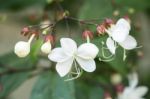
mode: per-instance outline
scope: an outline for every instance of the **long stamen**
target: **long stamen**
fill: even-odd
[[[127,56],[126,55],[126,50],[124,48],[123,53],[123,60],[124,62]]]
[[[79,78],[81,76],[81,72],[80,68],[77,67],[76,61],[74,61],[75,69],[76,72],[71,72],[71,76],[72,74],[76,74],[76,76],[75,77],[71,77],[71,78],[65,80],[65,81],[69,81]]]

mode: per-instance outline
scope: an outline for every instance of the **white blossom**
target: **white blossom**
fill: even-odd
[[[95,71],[96,67],[96,65],[94,59],[98,53],[99,51],[100,50],[96,47],[97,46],[91,43],[85,43],[81,45],[77,48],[77,45],[75,41],[69,38],[61,38],[60,43],[61,43],[61,47],[53,49],[51,53],[50,53],[48,57],[49,57],[49,59],[55,62],[57,62],[56,67],[56,69],[60,76],[63,77],[69,73],[70,72],[71,72],[73,62],[74,62],[78,61],[77,62],[83,70],[88,71],[86,72],[91,72]]]
[[[32,34],[29,40],[27,41],[29,42],[21,41],[17,42],[14,48],[14,52],[17,56],[22,58],[27,56],[30,52],[30,45],[32,41],[35,36],[35,34]]]
[[[132,73],[134,74],[129,75],[129,86],[124,88],[126,89],[122,90],[124,91],[118,95],[118,99],[146,99],[142,97],[147,93],[148,89],[148,87],[144,86],[137,86],[138,84],[138,78],[136,73]]]
[[[126,50],[130,50],[136,48],[137,44],[136,40],[135,39],[135,38],[130,35],[129,36],[129,32],[131,28],[130,23],[126,20],[122,18],[118,20],[116,24],[111,26],[108,30],[106,28],[106,32],[107,32],[109,36],[106,41],[106,44],[108,48],[112,54],[115,54],[116,46],[116,44],[118,44]]]
[[[30,44],[28,42],[20,41],[17,43],[16,44],[14,50],[15,54],[19,57],[26,57],[30,52]]]
[[[49,54],[51,51],[51,45],[50,41],[46,41],[41,47],[41,51],[46,54]]]

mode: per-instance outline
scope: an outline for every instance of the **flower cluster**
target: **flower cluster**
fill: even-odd
[[[38,30],[33,27],[26,27],[22,29],[21,34],[24,36],[28,36],[29,38],[30,39],[26,42],[27,41],[21,41],[17,42],[15,46],[14,51],[17,56],[22,58],[27,56],[30,52],[30,50],[31,42],[32,42],[34,38],[39,38],[40,35],[39,30]],[[42,46],[41,47],[41,51],[46,54],[49,54],[51,51],[51,44],[53,43],[54,39],[52,35],[48,34],[44,34],[42,33],[44,36],[44,42]],[[43,23],[40,25],[40,29],[42,29],[44,33],[48,31],[48,29],[50,29],[51,24],[49,23],[45,24],[47,23]]]
[[[68,75],[72,77],[66,80],[71,80],[77,78],[81,75],[82,71],[83,70],[89,72],[94,72],[96,68],[96,64],[94,60],[98,54],[99,50],[103,50],[103,47],[102,49],[98,48],[95,44],[91,43],[90,44],[90,39],[94,38],[93,34],[94,33],[89,30],[85,30],[83,33],[83,38],[87,40],[87,42],[82,44],[78,47],[77,48],[77,44],[73,39],[69,38],[62,38],[60,39],[60,43],[61,47],[55,48],[52,49],[52,43],[54,43],[54,39],[52,35],[46,33],[50,32],[51,34],[52,30],[51,27],[53,27],[53,23],[52,25],[49,21],[44,21],[40,26],[40,30],[35,29],[31,27],[27,27],[23,29],[21,33],[25,36],[29,36],[29,40],[27,42],[23,41],[18,42],[15,46],[14,51],[18,57],[26,57],[30,52],[30,47],[32,40],[36,37],[38,38],[40,34],[39,32],[41,32],[41,34],[45,36],[43,45],[41,47],[41,51],[46,54],[48,54],[48,58],[52,61],[57,63],[56,65],[56,69],[58,73],[61,77]],[[136,40],[130,35],[129,34],[131,28],[129,20],[124,18],[120,18],[116,23],[112,20],[111,19],[107,19],[101,24],[96,27],[98,35],[108,34],[108,38],[107,38],[106,43],[107,49],[113,54],[111,55],[115,55],[117,46],[120,45],[124,50],[130,50],[136,48],[137,44]],[[124,52],[124,60],[126,56]]]

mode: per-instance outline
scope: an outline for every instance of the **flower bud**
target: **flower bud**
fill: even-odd
[[[104,23],[106,28],[110,27],[113,23],[114,25],[114,21],[112,19],[106,18],[108,19],[105,19]]]
[[[105,92],[104,95],[104,99],[112,99],[112,98],[109,92]]]
[[[111,77],[111,83],[114,85],[120,84],[122,80],[122,78],[120,74],[116,73],[117,74],[113,74]]]
[[[14,50],[14,51],[17,56],[23,58],[21,57],[26,57],[30,52],[30,43],[22,41],[18,41],[20,42],[16,43]]]
[[[44,29],[42,28],[48,28],[51,23],[49,20],[45,20],[41,22],[41,24],[40,28]]]
[[[51,51],[51,45],[50,41],[48,41],[44,43],[41,47],[41,51],[46,54],[49,54]]]
[[[102,24],[97,26],[97,31],[98,35],[104,34],[105,32],[105,26]]]
[[[123,92],[124,88],[123,84],[119,84],[115,86],[116,90],[118,94]]]
[[[29,27],[25,27],[21,30],[21,34],[25,36],[27,36],[30,31]]]
[[[82,37],[83,35],[83,38],[87,39],[88,38],[92,39],[93,37],[93,32],[88,30],[86,30],[84,31]]]

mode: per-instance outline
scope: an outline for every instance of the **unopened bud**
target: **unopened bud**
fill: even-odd
[[[115,10],[113,13],[114,16],[118,16],[120,14],[119,10]]]
[[[129,8],[128,11],[130,14],[134,14],[135,10],[134,8]]]
[[[41,51],[46,54],[49,54],[51,51],[51,45],[50,41],[48,41],[44,43],[41,47]]]
[[[110,25],[114,24],[114,21],[112,19],[106,18],[108,19],[105,19],[104,23],[106,28],[112,26]]]
[[[97,26],[97,31],[98,35],[102,35],[101,34],[103,35],[105,32],[105,26],[102,24]]]
[[[49,20],[45,20],[41,22],[41,24],[40,28],[44,29],[42,28],[48,28],[51,23]]]
[[[104,95],[104,99],[112,99],[112,98],[109,92],[105,92]]]
[[[117,93],[122,93],[124,89],[124,86],[122,84],[118,84],[117,86],[116,84],[116,89]]]
[[[120,84],[122,82],[122,78],[120,74],[116,73],[112,75],[111,78],[111,83],[114,85]]]
[[[16,43],[14,50],[15,54],[19,57],[26,57],[30,52],[30,43],[22,41],[18,41],[20,42]]]
[[[92,39],[93,37],[93,32],[89,31],[90,30],[85,30],[82,35],[83,37],[83,38],[87,39],[88,38]]]
[[[29,27],[25,27],[21,30],[21,34],[25,36],[28,35],[29,31],[30,31]]]
[[[45,42],[50,41],[51,45],[54,41],[54,36],[49,34],[50,35],[45,36]]]

